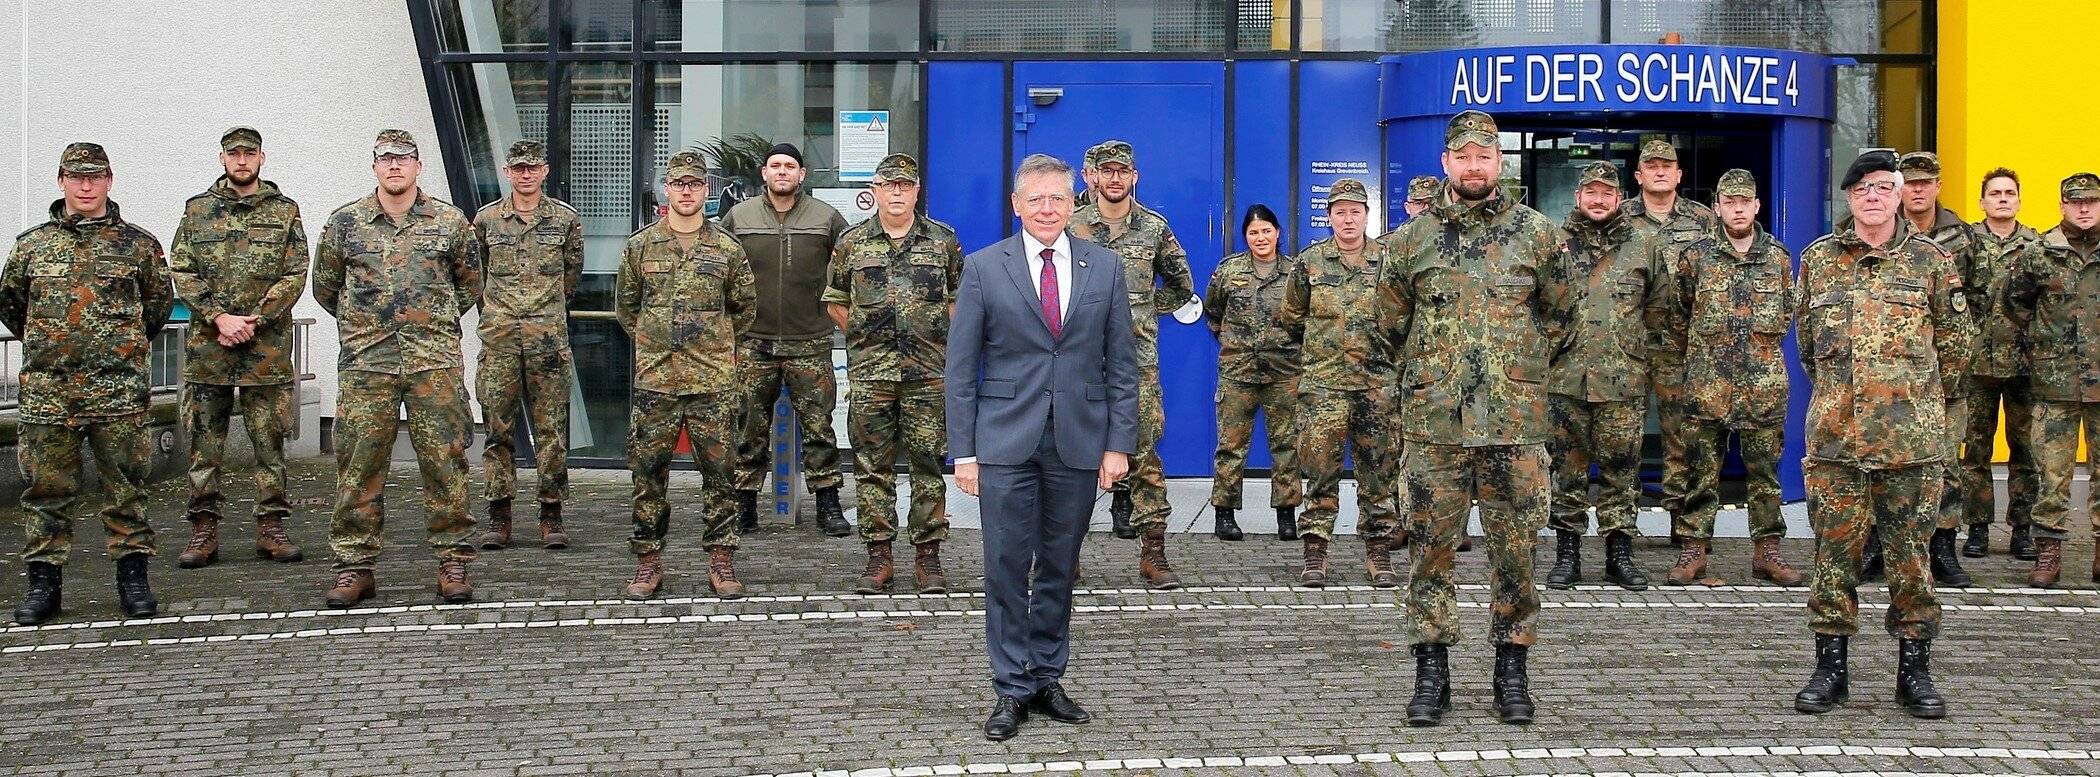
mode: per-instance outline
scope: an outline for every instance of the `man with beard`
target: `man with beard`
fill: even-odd
[[[1955,213],[1937,203],[1941,188],[1941,165],[1935,153],[1919,151],[1906,154],[1898,159],[1898,168],[1903,177],[1902,198],[1903,217],[1909,222],[1911,231],[1933,240],[1953,258],[1957,272],[1963,277],[1972,316],[1987,306],[1980,304],[1981,287],[1974,285],[1973,259],[1975,242],[1973,229]],[[1943,492],[1938,509],[1938,522],[1929,544],[1930,562],[1935,583],[1965,588],[1973,583],[1971,576],[1962,569],[1956,547],[1958,531],[1963,522],[1958,453],[1968,419],[1965,374],[1943,374],[1945,384],[1948,452]]]
[[[383,539],[383,490],[405,403],[409,436],[421,469],[429,544],[439,557],[438,588],[444,602],[471,601],[473,591],[466,565],[477,556],[470,539],[474,521],[468,511],[466,446],[471,433],[460,343],[460,317],[475,304],[481,283],[481,252],[467,216],[457,208],[420,190],[416,181],[422,168],[415,139],[405,130],[386,129],[375,140],[372,166],[378,185],[374,193],[339,208],[326,220],[317,249],[313,281],[315,299],[338,320],[340,384],[334,426],[339,488],[330,533],[336,579],[325,600],[331,608],[347,608],[375,594],[374,570]]]
[[[1600,482],[1595,505],[1597,529],[1606,547],[1605,579],[1628,590],[1645,590],[1649,581],[1632,559],[1632,538],[1638,534],[1636,519],[1641,441],[1649,386],[1650,321],[1661,300],[1665,274],[1652,240],[1631,227],[1633,217],[1622,212],[1619,168],[1608,160],[1586,164],[1579,176],[1575,210],[1564,220],[1565,252],[1551,267],[1553,283],[1567,288],[1573,308],[1566,349],[1555,351],[1549,367],[1548,396],[1554,486],[1549,524],[1556,532],[1556,561],[1547,578],[1549,588],[1568,589],[1581,580],[1580,541],[1589,525],[1592,462],[1597,466]]]
[[[736,238],[743,247],[756,281],[757,317],[740,335],[737,384],[747,390],[736,440],[736,494],[742,531],[757,527],[757,495],[770,466],[769,432],[775,401],[784,386],[800,428],[805,485],[814,493],[819,529],[830,537],[846,537],[850,532],[838,498],[842,479],[832,418],[838,394],[831,348],[833,323],[821,302],[831,256],[848,224],[834,207],[809,195],[802,186],[807,173],[800,150],[790,143],[773,145],[764,161],[765,195],[738,203],[718,220],[718,226]]]
[[[1127,474],[1111,494],[1112,531],[1120,538],[1140,537],[1139,575],[1149,586],[1158,589],[1175,589],[1180,583],[1165,554],[1165,524],[1169,512],[1163,469],[1156,447],[1164,431],[1163,400],[1158,371],[1158,319],[1170,311],[1182,323],[1194,323],[1201,314],[1186,253],[1163,216],[1139,204],[1133,194],[1139,178],[1131,145],[1121,140],[1108,140],[1086,151],[1082,173],[1092,197],[1071,216],[1070,234],[1098,244],[1121,256],[1130,297],[1139,371],[1138,447]]]
[[[1622,203],[1621,212],[1633,217],[1633,229],[1656,242],[1658,252],[1667,257],[1720,228],[1711,209],[1680,196],[1677,190],[1682,178],[1677,149],[1664,138],[1652,138],[1642,143],[1634,175],[1642,196]],[[1695,476],[1687,468],[1684,433],[1685,421],[1685,393],[1681,367],[1665,360],[1651,363],[1651,383],[1658,405],[1659,428],[1664,454],[1662,486],[1664,507],[1675,525],[1684,513],[1687,485]]]
[[[1527,649],[1535,640],[1539,599],[1532,580],[1536,535],[1548,518],[1550,494],[1545,380],[1549,356],[1560,346],[1570,312],[1567,292],[1552,281],[1552,268],[1564,252],[1559,231],[1547,217],[1520,203],[1499,185],[1503,159],[1495,120],[1483,112],[1465,111],[1450,119],[1445,134],[1446,194],[1434,207],[1381,238],[1388,254],[1379,276],[1379,316],[1385,339],[1397,355],[1399,426],[1405,443],[1400,466],[1414,566],[1405,605],[1417,675],[1407,711],[1409,725],[1435,725],[1450,706],[1448,647],[1460,640],[1452,568],[1469,509],[1476,499],[1486,537],[1492,600],[1489,639],[1497,646],[1493,690],[1497,715],[1507,723],[1529,723],[1534,711],[1526,668]]]
[[[1777,472],[1782,450],[1789,384],[1782,343],[1795,315],[1791,257],[1785,248],[1755,222],[1761,207],[1753,176],[1744,169],[1725,171],[1716,185],[1716,208],[1723,232],[1697,240],[1673,258],[1672,282],[1665,285],[1660,358],[1681,366],[1687,391],[1686,462],[1691,476],[1683,513],[1671,531],[1681,539],[1680,556],[1664,577],[1668,585],[1687,585],[1705,579],[1708,551],[1718,509],[1720,468],[1730,434],[1736,439],[1745,469],[1750,536],[1754,543],[1752,576],[1787,586],[1798,585],[1804,577],[1786,563],[1779,549],[1785,534]]]
[[[265,158],[259,130],[241,125],[222,133],[219,159],[225,172],[207,191],[188,200],[174,238],[169,262],[175,289],[191,312],[184,364],[184,419],[191,441],[189,518],[193,535],[176,560],[182,568],[202,567],[217,560],[225,500],[220,490],[220,475],[230,418],[238,404],[256,458],[255,551],[259,558],[284,562],[302,561],[303,553],[289,538],[283,523],[290,513],[283,445],[293,419],[295,397],[292,355],[292,312],[307,283],[310,258],[299,206],[273,183],[259,178]]]
[[[1968,532],[1961,554],[1978,559],[1988,555],[1990,524],[1996,514],[1992,462],[2003,401],[2004,436],[2009,450],[2006,519],[2010,530],[2009,551],[2017,560],[2035,561],[2032,537],[2032,512],[2040,486],[2031,436],[2034,403],[2026,359],[2026,334],[2002,302],[2009,282],[2021,268],[2040,259],[2041,235],[2018,221],[2022,186],[2015,171],[2000,167],[1984,174],[1979,203],[1986,217],[1974,226],[1974,258],[1967,281],[1979,329],[1967,380],[1970,408],[1961,460]]]

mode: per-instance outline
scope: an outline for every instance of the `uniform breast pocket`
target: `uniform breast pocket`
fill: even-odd
[[[69,311],[77,295],[77,290],[70,280],[72,266],[67,262],[45,261],[32,261],[29,271],[31,304],[29,316],[36,319],[61,320],[68,318]]]
[[[1841,291],[1835,291],[1819,295],[1811,301],[1806,324],[1810,329],[1809,337],[1813,350],[1813,357],[1818,360],[1832,360],[1849,358],[1851,349],[1850,324],[1852,306],[1849,293]]]
[[[559,276],[567,273],[563,247],[568,235],[561,232],[539,231],[532,236],[538,260],[535,264],[535,271],[541,274]]]
[[[854,262],[851,272],[851,300],[855,306],[878,306],[886,303],[889,283],[888,263],[880,257],[859,259]]]
[[[487,235],[486,242],[488,247],[485,270],[489,275],[509,276],[518,274],[523,270],[519,265],[519,256],[521,245],[521,236],[514,234],[492,233]]]
[[[1342,288],[1342,276],[1319,273],[1314,273],[1308,277],[1310,303],[1308,314],[1311,318],[1336,319],[1343,317],[1347,300]]]
[[[725,292],[728,282],[728,266],[726,261],[710,257],[699,260],[694,267],[692,308],[702,311],[717,311],[725,309]]]
[[[1783,276],[1772,275],[1755,278],[1752,283],[1752,332],[1766,335],[1782,335],[1788,330],[1791,305],[1788,301],[1787,282]]]
[[[1930,355],[1930,319],[1929,296],[1922,281],[1897,279],[1877,294],[1886,337],[1885,354],[1893,358],[1916,358]]]
[[[117,318],[137,318],[142,314],[142,307],[137,280],[138,266],[127,259],[119,257],[98,259],[95,267],[97,300],[95,311],[105,316]]]
[[[1528,305],[1536,293],[1537,283],[1534,277],[1526,275],[1504,275],[1495,278],[1491,290],[1498,305],[1509,307]]]
[[[921,301],[932,303],[945,303],[949,301],[947,278],[947,264],[944,256],[931,252],[917,251],[907,256],[910,285],[916,298]]]

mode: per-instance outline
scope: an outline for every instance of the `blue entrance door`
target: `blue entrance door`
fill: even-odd
[[[1135,195],[1142,204],[1164,215],[1189,254],[1195,287],[1199,296],[1227,243],[1224,208],[1224,65],[1217,62],[1016,62],[1011,96],[1014,164],[1030,153],[1049,154],[1079,166],[1086,148],[1111,137],[1132,143],[1140,176]],[[1204,324],[1183,325],[1164,315],[1160,319],[1160,367],[1167,420],[1166,433],[1159,447],[1168,475],[1197,476],[1210,474],[1215,435],[1213,400],[1216,346]]]

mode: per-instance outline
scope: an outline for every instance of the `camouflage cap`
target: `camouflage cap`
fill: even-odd
[[[531,140],[520,140],[513,143],[508,150],[506,157],[505,166],[518,166],[522,165],[533,166],[548,164],[547,153],[543,142]]]
[[[1407,202],[1419,202],[1431,200],[1435,197],[1440,184],[1439,180],[1434,176],[1422,175],[1411,179],[1408,186],[1407,195]]]
[[[1755,198],[1757,194],[1756,182],[1753,175],[1745,169],[1736,168],[1726,171],[1719,177],[1715,189],[1717,198],[1733,196]]]
[[[375,138],[374,153],[375,159],[381,156],[392,155],[418,156],[417,143],[409,132],[399,129],[384,129]]]
[[[1128,142],[1120,140],[1108,140],[1094,146],[1085,153],[1084,167],[1088,169],[1097,169],[1101,166],[1110,163],[1118,163],[1134,168],[1134,150]]]
[[[1620,172],[1616,164],[1608,160],[1598,160],[1586,164],[1581,170],[1577,184],[1578,188],[1591,183],[1605,183],[1610,184],[1616,188],[1621,186]]]
[[[1447,124],[1444,137],[1447,150],[1456,150],[1468,144],[1478,144],[1491,149],[1499,149],[1499,131],[1495,120],[1487,113],[1475,110],[1468,110],[1453,116]]]
[[[1931,152],[1917,151],[1902,155],[1897,162],[1897,168],[1905,182],[1940,179],[1942,172],[1942,167],[1937,155]]]
[[[1652,138],[1643,142],[1638,157],[1638,162],[1644,162],[1653,159],[1661,159],[1675,162],[1679,160],[1677,148],[1665,138]]]
[[[1364,184],[1357,180],[1349,178],[1337,179],[1330,187],[1326,202],[1331,206],[1339,202],[1355,202],[1363,204],[1368,208],[1369,202],[1368,194]]]
[[[81,175],[93,175],[110,171],[110,160],[103,147],[94,143],[78,142],[67,145],[61,155],[60,172]]]
[[[222,151],[230,151],[241,148],[256,150],[261,150],[262,139],[259,131],[252,127],[246,126],[235,126],[223,131],[220,141]]]
[[[2100,177],[2091,172],[2079,172],[2066,177],[2061,184],[2061,199],[2065,201],[2080,201],[2100,199]]]
[[[918,161],[909,154],[896,153],[883,158],[875,168],[874,177],[877,181],[885,182],[908,181],[914,183],[921,183],[921,169]]]
[[[704,158],[699,152],[687,150],[673,154],[667,159],[664,181],[669,182],[684,179],[692,179],[705,180],[708,168]]]

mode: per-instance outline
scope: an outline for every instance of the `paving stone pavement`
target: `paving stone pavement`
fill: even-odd
[[[1169,548],[1189,588],[1168,593],[1136,589],[1135,545],[1099,531],[1088,539],[1068,686],[1097,716],[1087,727],[1033,720],[1009,743],[987,743],[976,732],[990,700],[982,644],[981,546],[975,530],[956,530],[945,555],[958,592],[942,596],[844,594],[863,558],[856,542],[776,520],[746,539],[738,570],[756,595],[731,603],[709,597],[692,517],[697,480],[679,475],[666,598],[638,604],[616,598],[632,564],[626,550],[628,492],[624,472],[579,473],[569,513],[575,547],[547,552],[529,540],[476,562],[477,603],[434,606],[434,563],[423,543],[412,465],[393,471],[394,513],[373,606],[338,613],[318,609],[328,575],[325,539],[331,462],[297,461],[293,533],[311,560],[283,566],[245,554],[253,527],[229,522],[223,562],[204,570],[176,570],[171,559],[185,537],[176,483],[159,486],[150,502],[164,555],[153,564],[162,618],[118,621],[95,526],[83,524],[63,616],[46,626],[0,628],[0,774],[481,775],[753,775],[834,771],[840,777],[1049,772],[1100,775],[1960,774],[2100,775],[2100,596],[2082,574],[2094,546],[2082,529],[2070,547],[2073,586],[2057,592],[2015,588],[2026,567],[2001,553],[1969,564],[1979,588],[1943,592],[1948,614],[1934,669],[1955,710],[1945,722],[1913,721],[1892,703],[1894,642],[1877,627],[1887,595],[1877,586],[1862,590],[1864,634],[1853,642],[1853,701],[1824,717],[1795,714],[1789,701],[1812,664],[1803,593],[1749,580],[1747,540],[1719,540],[1712,588],[1548,591],[1531,668],[1540,719],[1526,728],[1496,723],[1490,707],[1483,558],[1462,553],[1459,577],[1467,640],[1454,651],[1454,712],[1440,728],[1403,726],[1411,669],[1397,592],[1364,588],[1360,564],[1338,563],[1344,585],[1315,591],[1285,585],[1299,546],[1264,536],[1229,544],[1202,534],[1177,534]],[[1176,483],[1177,524],[1206,523],[1200,483]],[[11,605],[22,593],[19,555],[0,557],[0,599]],[[1638,542],[1638,560],[1655,576],[1675,555],[1665,540]],[[1794,538],[1785,550],[1804,564],[1811,544]],[[1345,563],[1360,545],[1336,543]]]

